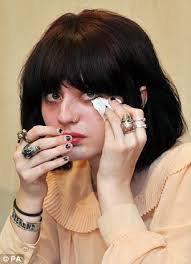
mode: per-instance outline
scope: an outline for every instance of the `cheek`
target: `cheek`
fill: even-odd
[[[54,111],[44,104],[42,104],[41,111],[42,115],[45,125],[52,126],[56,125],[57,116],[57,112],[55,111]]]
[[[101,143],[104,139],[104,122],[105,124],[104,120],[100,114],[94,109],[93,108],[93,113],[90,115],[89,116],[87,123],[91,128],[92,134],[93,134],[95,139]]]

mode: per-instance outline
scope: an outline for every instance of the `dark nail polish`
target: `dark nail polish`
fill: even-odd
[[[107,104],[105,107],[108,108]]]
[[[64,156],[66,157],[63,157],[64,161],[69,161],[69,157],[68,156]]]
[[[111,97],[110,100],[115,100],[116,98],[115,97]]]
[[[69,144],[67,144],[65,145],[66,149],[72,148],[71,147],[71,145]]]
[[[63,131],[60,127],[58,130],[58,133],[60,133],[60,135]]]
[[[71,136],[67,136],[65,137],[67,141],[73,140],[72,139],[72,137]]]

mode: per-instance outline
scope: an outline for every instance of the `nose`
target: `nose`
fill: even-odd
[[[79,111],[77,111],[78,107],[77,106],[77,102],[74,102],[74,100],[70,100],[64,99],[61,104],[60,107],[58,115],[58,122],[63,125],[66,125],[70,123],[78,122],[79,120]]]

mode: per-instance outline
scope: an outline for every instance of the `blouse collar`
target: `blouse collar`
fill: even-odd
[[[69,171],[55,172],[49,172],[47,176],[48,189],[48,193],[44,201],[44,207],[55,220],[66,229],[76,232],[85,233],[90,232],[98,228],[97,221],[101,214],[99,203],[95,194],[92,189],[90,167],[88,160],[81,160],[79,161],[74,161],[72,169]],[[146,214],[156,207],[159,201],[167,179],[171,175],[181,170],[191,162],[191,143],[186,143],[182,144],[177,144],[172,148],[165,152],[151,164],[148,170],[142,172],[139,176],[146,177],[139,193],[133,198],[141,216]]]

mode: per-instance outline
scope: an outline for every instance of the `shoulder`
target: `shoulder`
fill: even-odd
[[[152,185],[154,183],[153,182],[158,185],[164,185],[164,181],[165,183],[167,179],[171,175],[175,174],[183,170],[191,164],[191,142],[187,142],[185,143],[178,141],[173,146],[166,151],[161,154],[150,166],[146,171],[146,176],[148,185]]]
[[[189,142],[183,143],[179,142],[176,144],[164,154],[164,161],[163,161],[165,165],[168,169],[168,174],[170,175],[178,173],[178,172],[183,170],[191,164],[191,142]]]

